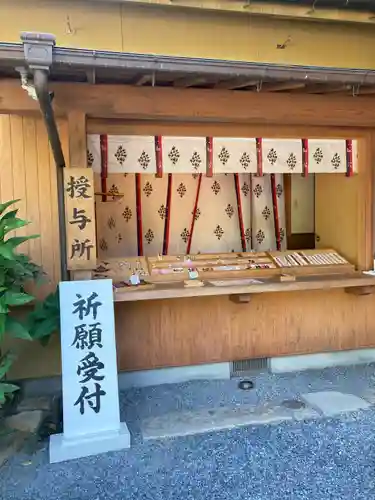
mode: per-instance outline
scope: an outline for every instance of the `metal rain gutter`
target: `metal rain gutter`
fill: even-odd
[[[139,54],[53,47],[52,54],[51,70],[99,69],[104,70],[132,70],[145,73],[170,72],[185,74],[218,76],[223,78],[244,77],[272,80],[289,80],[302,81],[308,83],[345,83],[353,85],[375,84],[375,70],[352,68],[344,68],[258,63],[202,58],[193,58],[146,54]],[[21,44],[0,43],[0,63],[16,65],[24,61],[23,48]]]
[[[48,90],[48,72],[40,69],[36,69],[33,74],[34,86],[47,131],[56,167],[59,226],[60,252],[61,266],[61,280],[67,281],[69,278],[67,267],[67,259],[66,250],[67,246],[65,208],[64,191],[64,181],[63,170],[66,165],[52,105],[50,92]]]
[[[21,35],[24,42],[24,50],[26,62],[33,75],[33,79],[35,92],[45,124],[56,167],[58,206],[61,273],[61,280],[66,281],[69,279],[67,267],[67,259],[66,250],[67,246],[65,216],[64,186],[63,171],[66,165],[52,105],[52,96],[48,89],[48,77],[50,62],[52,62],[52,48],[54,44],[54,37],[39,35],[36,39],[34,34],[25,33]]]
[[[243,61],[232,61],[216,59],[179,57],[147,54],[138,54],[80,49],[55,48],[53,61],[56,66],[91,68],[134,70],[146,72],[171,72],[188,73],[226,77],[257,77],[261,79],[284,80],[303,80],[307,82],[345,82],[355,84],[375,84],[375,70],[292,65],[286,65],[266,63],[254,63]]]

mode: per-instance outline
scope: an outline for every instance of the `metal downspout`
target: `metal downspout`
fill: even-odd
[[[60,139],[52,106],[52,100],[48,88],[48,70],[35,69],[33,73],[34,86],[47,131],[56,167],[58,204],[59,226],[61,273],[61,279],[66,282],[69,278],[67,267],[66,242],[67,242],[66,235],[64,189],[63,169],[66,167]]]
[[[53,61],[53,48],[55,45],[55,39],[54,35],[44,33],[22,32],[21,36],[24,52],[24,58],[30,72],[33,76],[33,82],[34,86],[30,93],[27,82],[27,72],[21,68],[21,78],[23,88],[28,91],[29,95],[39,101],[39,106],[44,120],[56,167],[57,185],[59,228],[61,275],[61,280],[66,281],[70,278],[67,268],[65,210],[64,193],[63,170],[65,167],[65,162],[60,139],[52,106],[52,100],[53,96],[48,89],[48,79],[49,71]]]

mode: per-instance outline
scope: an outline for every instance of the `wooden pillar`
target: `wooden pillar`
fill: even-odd
[[[72,168],[80,168],[87,167],[87,141],[86,120],[86,116],[84,112],[77,110],[72,110],[67,114],[68,122],[69,154],[69,166]],[[87,280],[92,278],[92,271],[88,269],[80,269],[78,270],[72,270],[70,273],[72,280]]]
[[[77,110],[68,112],[68,123],[69,145],[69,149],[70,167],[82,168],[87,166],[87,150],[86,127],[86,115],[82,112]]]

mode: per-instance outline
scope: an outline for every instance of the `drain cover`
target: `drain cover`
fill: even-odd
[[[304,402],[297,400],[285,400],[282,402],[282,406],[283,406],[286,408],[296,410],[304,408],[306,406]]]
[[[239,389],[244,390],[250,390],[254,388],[254,384],[252,381],[248,380],[242,380],[244,381],[240,381],[238,385]]]

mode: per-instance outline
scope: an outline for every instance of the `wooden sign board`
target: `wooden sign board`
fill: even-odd
[[[59,287],[60,297],[62,372],[64,433],[51,436],[50,447],[50,462],[56,462],[130,447],[130,436],[125,423],[120,423],[118,383],[112,280],[88,280],[82,281],[61,282]]]
[[[94,185],[93,170],[88,168],[64,168],[64,186],[67,242],[67,265],[69,270],[74,270],[95,269],[97,259],[96,242],[95,219]]]

